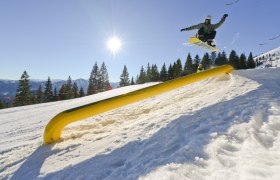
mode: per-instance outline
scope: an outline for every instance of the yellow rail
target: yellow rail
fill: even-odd
[[[124,106],[154,96],[186,85],[195,82],[220,74],[225,73],[230,73],[233,69],[233,67],[229,65],[225,65],[212,69],[208,70],[198,73],[182,77],[149,87],[114,97],[85,105],[75,108],[64,111],[56,115],[47,125],[45,129],[43,143],[48,144],[56,141],[60,139],[61,133],[64,127],[74,122],[85,119],[92,116]]]

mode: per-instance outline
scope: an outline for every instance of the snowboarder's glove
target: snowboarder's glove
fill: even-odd
[[[228,16],[228,14],[224,14],[223,17],[223,18],[227,18]]]
[[[185,29],[181,29],[181,33],[183,31],[187,31],[189,29],[187,28],[183,28]]]

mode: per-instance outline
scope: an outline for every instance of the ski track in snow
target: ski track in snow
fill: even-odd
[[[63,131],[62,140],[55,144],[41,146],[44,127],[52,117],[63,110],[81,105],[104,98],[111,93],[106,92],[96,96],[67,101],[15,108],[0,111],[1,134],[0,145],[0,179],[144,179],[241,179],[245,177],[253,179],[275,179],[280,177],[279,170],[280,154],[278,150],[280,146],[280,139],[278,133],[280,129],[280,107],[279,92],[273,91],[280,88],[279,77],[269,78],[269,83],[265,78],[265,70],[258,70],[259,76],[249,71],[236,71],[231,75],[224,75],[199,82],[182,88],[95,116],[68,126]],[[112,90],[116,94],[125,93],[144,86],[128,87],[124,90]],[[253,152],[256,148],[263,156]],[[263,171],[269,171],[270,177]],[[274,164],[271,159],[276,159]],[[36,116],[41,118],[36,120]]]

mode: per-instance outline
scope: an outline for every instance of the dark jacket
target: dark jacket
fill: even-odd
[[[224,17],[216,24],[208,24],[208,25],[204,23],[200,23],[200,24],[189,27],[184,30],[188,30],[186,31],[197,29],[204,28],[204,32],[208,34],[209,34],[215,30],[216,29],[220,27],[224,22],[226,18]]]

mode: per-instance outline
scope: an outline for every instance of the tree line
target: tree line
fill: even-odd
[[[203,69],[206,70],[216,66],[219,66],[227,64],[232,65],[236,69],[248,69],[255,68],[256,65],[251,52],[248,57],[243,53],[239,56],[233,49],[228,57],[225,52],[219,52],[218,54],[214,52],[210,53],[205,53],[201,59],[198,54],[193,58],[189,52],[184,64],[180,58],[173,63],[168,66],[164,63],[159,71],[158,65],[148,63],[146,67],[142,66],[139,73],[136,77],[135,82],[133,77],[129,81],[129,75],[126,65],[124,68],[121,78],[121,82],[120,86],[124,86],[129,85],[146,83],[147,82],[166,81],[174,79],[183,76],[189,75],[197,72],[197,67],[198,69],[199,64],[202,64]]]
[[[90,74],[88,88],[85,94],[83,87],[78,88],[77,83],[72,81],[70,75],[67,80],[61,87],[59,90],[55,86],[54,88],[49,76],[43,88],[41,84],[35,92],[31,92],[29,82],[30,77],[26,71],[24,71],[19,81],[18,87],[16,93],[15,99],[13,103],[14,107],[41,103],[58,101],[61,100],[73,99],[74,98],[83,97],[86,95],[90,95],[109,90],[113,89],[112,88],[109,82],[109,78],[106,65],[105,65],[104,61],[99,69],[97,62],[94,65]],[[4,108],[3,104],[0,100],[0,108]]]
[[[168,66],[164,63],[159,71],[158,65],[148,63],[146,67],[142,66],[139,73],[136,78],[132,77],[130,78],[127,66],[125,64],[120,77],[119,87],[137,84],[142,84],[147,82],[166,81],[191,74],[196,73],[199,64],[202,64],[204,70],[217,66],[228,64],[232,65],[236,69],[246,69],[255,68],[256,65],[251,52],[248,57],[243,53],[239,56],[234,50],[227,56],[225,52],[219,52],[218,54],[214,52],[210,53],[205,53],[201,59],[197,54],[193,58],[189,52],[184,63],[183,64],[180,58]],[[58,91],[56,87],[53,87],[50,77],[49,76],[44,88],[40,85],[37,91],[34,93],[30,92],[29,76],[25,70],[21,76],[14,101],[13,106],[21,106],[40,103],[71,99],[81,97],[98,93],[112,89],[112,88],[109,82],[109,78],[107,68],[104,62],[102,64],[100,69],[96,61],[90,74],[88,87],[86,93],[82,86],[79,90],[77,83],[72,81],[70,75],[67,80]],[[3,103],[0,100],[0,108],[4,107]]]
[[[49,76],[44,86],[40,85],[39,86],[37,90],[33,92],[31,92],[29,82],[29,77],[30,77],[26,71],[24,71],[20,79],[13,104],[14,107],[41,103],[58,101],[59,100],[63,100],[86,96],[85,95],[84,91],[82,86],[79,90],[77,83],[75,82],[73,83],[70,76],[69,76],[67,80],[61,87],[59,91],[58,92],[57,87],[52,88],[54,87]]]

